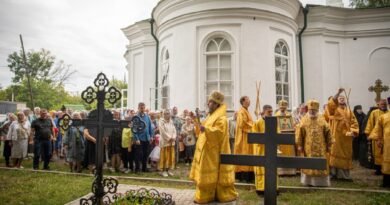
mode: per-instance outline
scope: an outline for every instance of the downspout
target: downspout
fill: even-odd
[[[155,69],[156,74],[155,77],[155,110],[159,109],[158,108],[158,68],[159,50],[159,41],[156,36],[154,32],[154,24],[155,20],[153,18],[153,14],[152,17],[149,22],[150,22],[151,28],[151,34],[154,39],[156,42],[156,48]]]
[[[307,15],[309,11],[309,6],[305,6],[307,7],[303,7],[304,21],[304,25],[300,32],[299,33],[298,37],[299,41],[299,51],[300,67],[300,71],[301,89],[301,103],[303,103],[305,102],[304,83],[304,70],[303,61],[302,44],[302,35],[305,30],[306,30],[307,26]]]

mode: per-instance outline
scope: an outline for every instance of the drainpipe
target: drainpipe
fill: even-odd
[[[154,39],[156,42],[156,48],[155,69],[156,74],[155,77],[155,110],[159,109],[158,108],[158,68],[159,50],[159,41],[156,36],[154,32],[154,24],[155,20],[153,18],[153,14],[152,17],[149,22],[150,22],[151,28],[151,34]]]
[[[307,24],[307,15],[309,11],[309,6],[307,6],[303,8],[304,20],[304,25],[300,32],[299,33],[298,37],[299,41],[299,51],[300,67],[300,71],[301,89],[301,103],[303,103],[305,102],[304,83],[304,72],[303,61],[302,44],[302,35],[305,30],[306,30]]]

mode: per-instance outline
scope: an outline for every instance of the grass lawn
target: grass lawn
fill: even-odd
[[[0,200],[1,204],[63,204],[82,196],[90,192],[92,177],[84,176],[74,176],[62,174],[44,173],[36,173],[25,170],[0,170]],[[361,193],[351,192],[319,191],[308,191],[306,192],[297,191],[293,192],[282,192],[278,198],[278,204],[287,205],[326,205],[330,204],[339,205],[384,205],[390,203],[390,194]],[[244,190],[238,189],[240,196],[239,204],[246,205],[258,204],[262,199],[255,194],[254,190]],[[174,187],[165,183],[147,182],[136,180],[120,180],[120,183],[125,184],[140,185],[158,187]],[[193,188],[193,186],[187,185],[175,185],[174,188]]]
[[[78,176],[62,174],[31,172],[32,166],[32,159],[23,161],[24,170],[4,170],[0,169],[0,204],[64,204],[85,195],[91,191],[92,176]],[[278,197],[278,204],[287,205],[323,205],[333,204],[336,205],[381,205],[390,204],[390,194],[365,193],[361,192],[325,191],[326,190],[298,191],[294,190],[281,193]],[[343,188],[376,189],[380,189],[381,177],[373,175],[374,171],[360,167],[356,162],[351,173],[354,182],[347,182],[331,181],[332,187]],[[162,187],[194,189],[193,185],[136,180],[122,179],[118,181],[122,184],[141,185],[152,187]],[[249,205],[259,204],[263,199],[257,196],[254,190],[238,189],[240,199],[238,204]],[[161,178],[158,172],[135,174],[111,173],[107,170],[103,170],[105,175],[124,176],[138,177]],[[178,164],[179,168],[175,170],[175,176],[170,178],[187,180],[190,167],[183,164]],[[301,186],[299,176],[294,177],[280,177],[279,181],[281,186]],[[50,163],[51,170],[68,172],[70,170],[63,160],[57,160]],[[0,166],[5,166],[4,158],[0,155]],[[85,169],[83,173],[89,173]],[[42,163],[40,168],[42,169]]]

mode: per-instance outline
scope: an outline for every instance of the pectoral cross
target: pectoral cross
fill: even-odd
[[[381,93],[384,92],[388,91],[389,89],[389,87],[385,85],[381,85],[383,84],[381,80],[379,79],[378,78],[375,82],[375,86],[371,86],[367,89],[371,92],[375,92],[376,94],[375,102],[379,102],[379,101],[381,98]]]

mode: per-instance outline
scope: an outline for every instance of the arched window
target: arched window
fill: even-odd
[[[275,60],[275,67],[276,89],[276,103],[283,99],[290,103],[290,89],[289,68],[289,52],[288,47],[286,43],[282,41],[278,41],[276,45],[274,50]]]
[[[166,109],[169,108],[169,71],[170,67],[169,60],[169,54],[168,50],[164,50],[163,53],[161,63],[161,67],[160,84],[161,86],[159,90],[160,90],[160,93],[159,106],[160,104],[162,109]]]
[[[228,40],[222,37],[215,37],[207,41],[204,53],[206,58],[206,81],[205,79],[206,87],[206,98],[207,100],[212,91],[216,90],[222,92],[225,96],[225,102],[229,110],[233,110],[233,92],[232,87],[233,83],[232,78],[232,57],[233,53],[232,50],[231,45]]]

